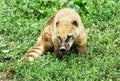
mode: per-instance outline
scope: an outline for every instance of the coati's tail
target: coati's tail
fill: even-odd
[[[52,28],[51,26],[46,26],[41,35],[38,39],[35,45],[30,48],[23,58],[20,59],[20,61],[22,61],[26,58],[28,58],[28,59],[30,62],[35,60],[36,59],[41,55],[52,47],[51,34],[53,33],[51,32]]]
[[[30,62],[35,60],[36,59],[41,55],[43,54],[45,50],[44,49],[44,44],[41,37],[39,37],[38,40],[35,45],[31,47],[28,51],[20,60],[21,61],[22,61],[27,58]]]
[[[42,40],[41,37],[40,37],[35,45],[31,47],[28,51],[19,61],[21,62],[25,60],[26,59],[28,59],[29,62],[31,62],[38,58],[39,56],[43,54],[45,50],[44,49],[44,45]],[[6,78],[11,78],[13,75],[15,71],[13,69],[9,69],[6,73]]]
[[[25,54],[26,55],[19,60],[22,61],[26,58],[28,58],[28,59],[30,62],[35,60],[36,59],[41,55],[44,53],[44,46],[42,45],[38,46],[40,45],[36,45],[32,47],[31,46],[30,50],[27,50],[29,51]]]
[[[26,55],[19,60],[21,62],[25,60],[26,59],[27,59],[31,62],[38,58],[39,56],[43,54],[44,50],[44,48],[41,44],[40,46],[36,44],[35,46],[34,44],[34,46],[29,49],[31,50],[27,50],[29,51],[25,54]],[[6,78],[11,78],[13,76],[14,72],[14,70],[13,69],[9,69],[6,73]]]

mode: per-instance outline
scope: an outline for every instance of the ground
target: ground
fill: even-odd
[[[20,0],[13,1],[1,0],[0,3],[0,81],[4,80],[13,81],[30,81],[34,80],[39,81],[73,81],[102,81],[100,80],[107,81],[119,81],[120,79],[120,24],[120,1],[118,0],[90,0],[88,3],[87,0],[76,0],[72,1],[62,0],[57,1],[57,0],[46,1],[42,0],[35,1],[33,0],[29,1],[29,0],[24,1],[24,0],[18,1]],[[74,50],[72,50],[65,55],[63,60],[60,60],[55,57],[54,53],[49,52],[44,55],[37,60],[32,63],[26,63],[20,64],[18,61],[36,41],[42,29],[44,24],[51,15],[55,12],[61,8],[65,8],[63,7],[68,7],[73,8],[80,14],[86,29],[87,29],[88,35],[87,51],[87,55],[78,55],[74,53]],[[15,70],[14,76],[12,78],[6,79],[5,76],[5,72],[10,68]]]

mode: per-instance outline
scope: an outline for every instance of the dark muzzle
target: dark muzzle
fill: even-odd
[[[60,47],[60,51],[63,53],[67,52],[66,51],[66,47],[65,46],[61,46],[63,47]]]

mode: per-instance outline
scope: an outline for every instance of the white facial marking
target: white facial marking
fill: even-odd
[[[72,36],[72,33],[69,33],[71,34],[69,34],[67,35]]]

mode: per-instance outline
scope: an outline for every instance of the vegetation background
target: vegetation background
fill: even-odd
[[[0,0],[0,80],[23,81],[120,81],[120,0],[65,0]],[[59,60],[55,57],[54,53],[47,53],[37,60],[32,63],[31,64],[27,63],[20,64],[18,61],[26,52],[32,45],[34,45],[42,29],[44,24],[51,15],[52,15],[60,9],[65,7],[74,8],[80,15],[87,31],[89,30],[87,47],[88,47],[87,55],[85,56],[81,55],[77,56],[72,49],[69,53],[65,55],[63,60]],[[15,73],[13,77],[9,79],[5,79],[5,73],[9,68],[14,69]]]

